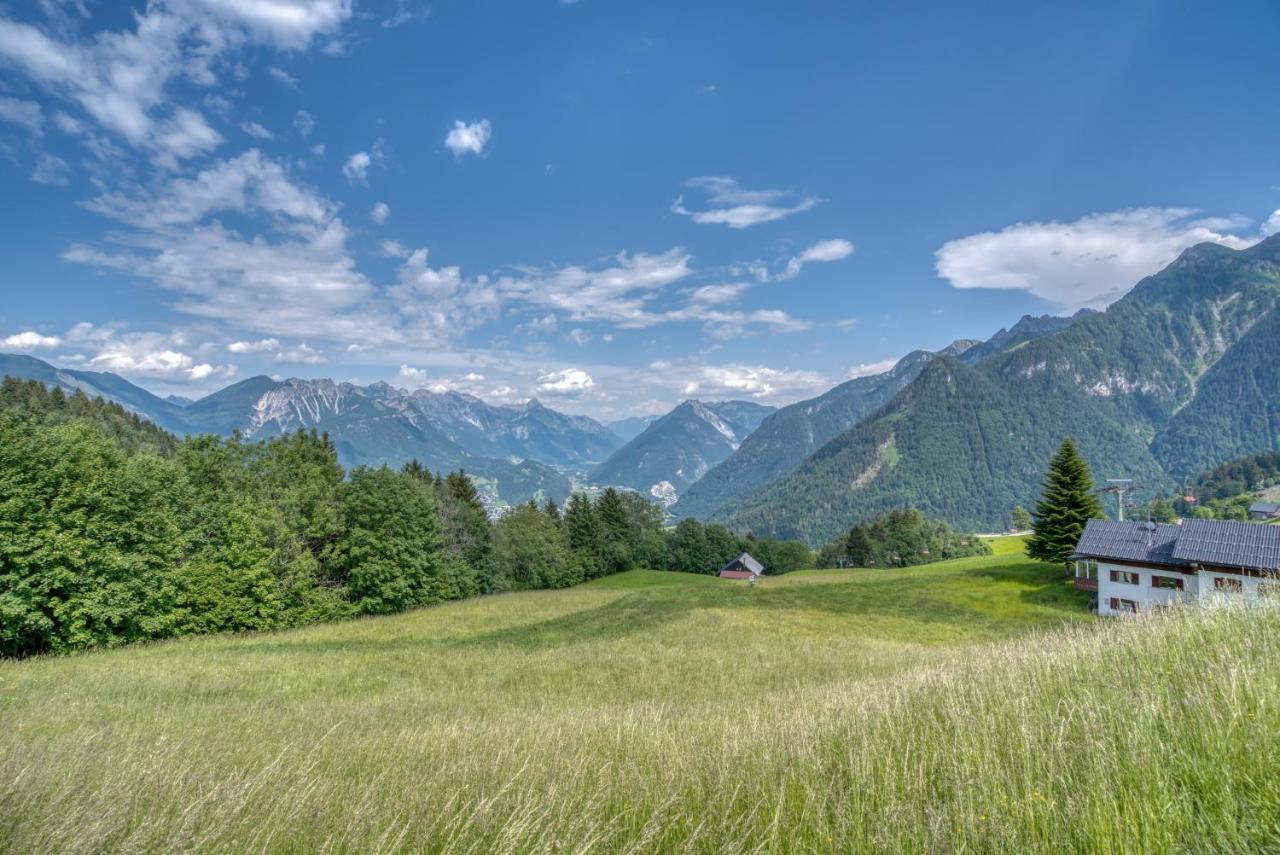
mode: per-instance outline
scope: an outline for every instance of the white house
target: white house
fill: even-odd
[[[1135,613],[1190,599],[1215,596],[1252,597],[1280,594],[1280,526],[1217,520],[1188,520],[1180,525],[1093,520],[1089,521],[1073,555],[1077,588],[1097,592],[1097,612],[1101,615]]]

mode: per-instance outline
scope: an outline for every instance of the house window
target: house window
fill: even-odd
[[[1090,579],[1096,579],[1098,566],[1097,561],[1092,559],[1082,559],[1075,562],[1075,575],[1077,578]]]
[[[1110,607],[1112,611],[1119,612],[1125,612],[1136,613],[1138,610],[1138,605],[1136,601],[1120,598],[1110,598]]]
[[[1214,583],[1217,590],[1229,593],[1240,593],[1243,589],[1243,585],[1242,580],[1224,577],[1216,577]]]
[[[1139,577],[1138,572],[1113,570],[1110,573],[1110,582],[1136,585],[1139,584]]]
[[[1258,581],[1257,592],[1260,597],[1280,597],[1280,581]]]
[[[1152,587],[1156,588],[1176,590],[1183,590],[1184,584],[1182,578],[1169,576],[1152,575]]]

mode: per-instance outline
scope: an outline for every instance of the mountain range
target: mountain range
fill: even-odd
[[[745,401],[706,402],[687,400],[653,422],[590,473],[596,483],[625,486],[647,494],[664,505],[670,506],[678,499],[680,492],[696,482],[712,467],[737,450],[775,408]]]
[[[1102,312],[1077,316],[1068,325],[983,353],[974,346],[956,357],[943,355],[927,360],[916,376],[881,407],[840,432],[780,477],[751,475],[759,485],[745,493],[726,493],[720,506],[700,511],[740,529],[822,542],[877,511],[909,504],[968,529],[1004,528],[1013,505],[1033,503],[1047,460],[1064,437],[1073,435],[1098,478],[1129,476],[1150,492],[1170,491],[1183,479],[1233,457],[1280,446],[1280,235],[1237,251],[1215,244],[1196,245]],[[722,478],[718,470],[743,466],[734,458],[748,450],[745,446],[702,479],[704,486]],[[753,438],[761,442],[768,423]]]
[[[175,434],[240,434],[248,439],[266,438],[305,428],[329,433],[344,466],[389,464],[395,467],[415,458],[434,470],[464,469],[474,477],[483,494],[495,504],[553,497],[562,501],[572,489],[572,481],[560,468],[591,465],[622,445],[622,440],[595,420],[556,412],[533,400],[516,406],[495,406],[461,393],[405,392],[382,382],[367,386],[324,380],[249,378],[195,401],[165,401],[114,374],[56,368],[30,356],[0,355],[0,373],[113,400]]]
[[[1028,316],[984,341],[960,340],[937,352],[913,351],[885,373],[848,380],[817,397],[775,410],[755,403],[685,401],[667,414],[605,424],[557,412],[534,400],[518,405],[494,405],[464,394],[315,380],[252,377],[200,399],[160,398],[114,374],[55,367],[33,357],[0,355],[0,372],[111,399],[174,433],[239,433],[252,440],[304,428],[329,432],[344,465],[398,465],[414,457],[435,470],[467,469],[493,503],[566,496],[577,479],[634,488],[672,506],[674,515],[714,519],[741,530],[820,543],[881,510],[908,504],[969,530],[1005,528],[1014,504],[1032,505],[1047,461],[1064,436],[1073,436],[1098,477],[1134,477],[1146,492],[1171,491],[1182,480],[1239,455],[1280,448],[1280,235],[1241,251],[1206,243],[1188,249],[1164,270],[1143,280],[1104,312],[1082,311],[1071,317]]]

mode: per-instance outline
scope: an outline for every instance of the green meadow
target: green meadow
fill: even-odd
[[[1100,621],[1059,572],[1020,558],[1017,540],[1001,539],[995,555],[900,570],[806,571],[747,584],[685,574],[634,571],[570,589],[498,595],[400,614],[272,633],[194,638],[91,653],[0,662],[0,852],[735,852],[922,851],[1237,852],[1280,850],[1280,613],[1275,608],[1199,609],[1139,620]]]

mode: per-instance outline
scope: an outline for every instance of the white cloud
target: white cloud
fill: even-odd
[[[424,21],[431,15],[431,7],[424,4],[413,8],[407,0],[397,0],[395,7],[391,14],[380,22],[380,26],[385,29],[394,29],[409,23],[417,21]]]
[[[32,180],[39,184],[63,186],[69,183],[70,168],[66,162],[58,157],[47,153],[39,156],[31,176]]]
[[[279,83],[284,86],[291,89],[299,90],[299,82],[297,78],[285,70],[277,66],[270,66],[266,70],[269,75]]]
[[[783,271],[776,277],[779,281],[795,278],[806,263],[815,262],[833,262],[849,257],[855,250],[854,244],[847,240],[841,239],[831,239],[822,241],[808,248],[798,255],[791,258]]]
[[[423,369],[401,363],[397,377],[400,381],[419,385],[426,381],[427,372]]]
[[[846,379],[852,379],[883,374],[892,369],[897,363],[899,359],[887,359],[868,363],[861,363],[850,368],[846,375]]]
[[[584,346],[592,340],[591,334],[585,330],[580,328],[574,328],[568,332],[569,339],[579,346]]]
[[[984,232],[948,242],[936,252],[936,272],[955,287],[1025,290],[1068,311],[1085,307],[1100,308],[1116,300],[1141,279],[1160,270],[1190,245],[1208,241],[1239,249],[1252,242],[1226,232],[1248,224],[1237,218],[1197,218],[1198,211],[1190,209],[1144,208],[1089,215],[1072,222],[1021,222],[997,232]]]
[[[610,321],[625,327],[642,327],[661,322],[662,317],[647,310],[645,303],[664,287],[692,275],[691,256],[679,247],[656,255],[618,253],[614,265],[597,270],[589,270],[575,266],[545,270],[528,269],[522,277],[505,277],[496,282],[496,289],[504,299],[557,311],[576,321]]]
[[[272,338],[265,338],[254,341],[239,341],[233,342],[227,345],[227,350],[233,353],[243,354],[244,353],[256,353],[278,351],[281,347],[279,340]]]
[[[54,27],[56,35],[29,24],[0,16],[0,63],[14,67],[51,94],[75,104],[103,128],[139,149],[152,152],[162,166],[173,167],[177,161],[207,152],[220,143],[222,138],[195,110],[175,103],[170,91],[173,82],[184,79],[202,88],[216,85],[221,68],[239,69],[228,57],[247,45],[262,45],[288,51],[304,50],[317,36],[335,33],[351,14],[351,0],[154,0],[131,16],[132,30],[90,32],[76,41],[63,41],[62,34],[78,31],[81,27]]]
[[[681,382],[680,393],[686,396],[699,395],[708,398],[745,395],[757,399],[771,400],[791,398],[824,390],[829,386],[827,378],[815,371],[777,369],[765,366],[732,364],[728,365],[704,365],[695,367],[689,377]],[[677,377],[682,371],[681,367],[673,366],[667,370]]]
[[[261,124],[256,122],[245,122],[240,125],[242,131],[253,138],[263,140],[269,140],[274,138],[273,134]]]
[[[468,124],[459,120],[455,120],[454,125],[445,138],[445,145],[457,159],[468,153],[476,155],[481,155],[491,138],[491,124],[487,118],[472,124]]]
[[[61,345],[61,339],[55,336],[46,336],[33,331],[24,331],[4,337],[0,342],[4,347],[19,350],[30,350],[51,349]]]
[[[343,174],[352,184],[368,184],[368,172],[372,162],[372,156],[367,152],[361,151],[350,156],[342,167]]]
[[[158,150],[157,161],[164,166],[175,169],[178,161],[206,153],[221,144],[223,137],[209,125],[201,114],[189,108],[178,108],[169,119],[159,126],[153,140],[154,147]]]
[[[723,224],[735,229],[742,229],[755,225],[775,221],[813,208],[820,200],[815,197],[798,197],[785,191],[773,190],[752,191],[742,188],[735,179],[726,177],[704,176],[687,180],[686,186],[706,193],[708,208],[696,212],[685,207],[683,195],[677,198],[671,209],[674,213],[691,217],[696,224]]]
[[[389,217],[391,212],[390,208],[385,202],[379,202],[371,208],[370,217],[376,224],[384,224]]]
[[[691,292],[691,299],[695,302],[709,305],[720,304],[734,301],[746,291],[748,286],[740,283],[730,283],[726,284],[715,284],[698,287]]]
[[[119,334],[110,329],[93,327],[87,324],[79,324],[68,336],[68,341],[75,340],[96,345],[98,351],[87,362],[92,368],[173,383],[193,383],[217,377],[227,378],[234,375],[236,367],[228,365],[218,366],[198,361],[182,349],[186,339],[182,336],[147,332]]]
[[[537,331],[554,331],[559,323],[555,314],[548,314],[541,317],[534,318],[524,325],[529,329]]]
[[[385,240],[381,242],[380,247],[382,254],[388,257],[399,258],[407,258],[413,253],[410,249],[400,242],[392,240]]]
[[[316,122],[312,114],[305,110],[299,110],[295,115],[293,126],[303,138],[307,138],[313,131],[316,126]]]
[[[152,189],[129,195],[118,193],[104,194],[85,203],[90,210],[136,226],[153,229],[192,224],[211,214],[223,211],[242,213],[261,212],[280,215],[320,224],[333,213],[331,203],[292,181],[281,165],[265,157],[255,148],[233,159],[217,162],[190,179],[172,179]]]
[[[4,96],[0,96],[0,120],[24,127],[35,136],[41,136],[43,128],[43,118],[42,109],[38,103]]]
[[[305,364],[312,365],[326,362],[324,355],[319,351],[303,343],[295,347],[284,350],[276,354],[274,358],[277,363],[292,364]]]
[[[1273,234],[1280,233],[1280,208],[1274,212],[1263,225],[1261,231],[1264,236],[1268,236]]]
[[[539,376],[537,382],[537,390],[544,393],[559,394],[572,394],[579,393],[591,388],[594,384],[591,376],[581,369],[575,368],[570,368],[562,370],[545,373]]]

